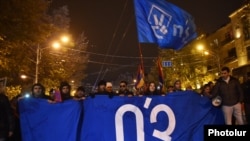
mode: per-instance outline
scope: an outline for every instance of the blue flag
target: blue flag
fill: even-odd
[[[138,39],[140,43],[157,43],[160,48],[165,49],[171,49],[178,50],[184,47],[190,41],[197,37],[196,28],[192,17],[190,14],[176,6],[164,0],[134,0],[134,4],[135,10],[136,20],[138,35]]]

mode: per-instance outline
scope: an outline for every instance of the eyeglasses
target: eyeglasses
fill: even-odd
[[[120,87],[127,87],[124,85],[120,85]]]

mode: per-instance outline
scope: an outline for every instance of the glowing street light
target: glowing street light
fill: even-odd
[[[56,48],[60,48],[61,46],[61,44],[60,43],[56,41],[56,43],[55,41],[52,45],[52,47]]]
[[[38,83],[39,73],[39,68],[40,60],[42,56],[42,50],[46,49],[51,48],[51,46],[47,47],[41,48],[39,44],[38,44],[36,52],[36,66],[35,79],[35,83]],[[53,48],[57,49],[61,47],[61,43],[65,43],[69,42],[69,38],[66,36],[62,36],[61,40],[57,42],[54,42],[52,45]]]
[[[202,51],[204,50],[204,45],[202,44],[198,44],[197,46],[197,50]]]
[[[216,53],[211,51],[207,51],[204,49],[204,45],[202,44],[198,44],[197,46],[197,50],[202,51],[202,55],[206,55],[206,56],[210,55],[214,57],[215,57],[217,63],[218,69],[219,72],[221,68],[220,62],[220,58]]]
[[[61,42],[64,43],[68,43],[69,41],[69,37],[67,36],[62,36],[61,38]]]
[[[27,75],[21,75],[20,78],[23,79],[27,79]]]

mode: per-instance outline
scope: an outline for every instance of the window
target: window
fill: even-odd
[[[223,63],[228,63],[234,61],[236,58],[237,60],[236,48],[234,48],[236,47],[232,48],[229,50],[228,51],[228,56],[227,57],[223,59]]]
[[[236,50],[235,46],[234,48],[230,49],[228,52],[228,56],[229,58],[233,58],[237,57]]]
[[[243,32],[245,40],[249,40],[250,38],[250,19],[246,16],[244,16],[241,20],[243,27]]]

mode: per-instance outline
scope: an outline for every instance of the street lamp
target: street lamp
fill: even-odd
[[[21,75],[20,77],[21,79],[25,79],[29,76],[25,75]]]
[[[215,57],[217,64],[218,70],[219,72],[221,67],[220,64],[220,58],[215,52],[209,51],[204,50],[204,45],[202,44],[198,44],[197,46],[197,50],[201,51],[202,53],[202,55],[206,55],[206,56],[210,55],[214,57]]]
[[[35,83],[38,83],[39,75],[39,66],[42,55],[42,50],[46,49],[51,48],[51,46],[46,47],[42,48],[41,48],[39,44],[38,44],[36,52],[36,63],[35,78]],[[60,42],[54,42],[52,45],[53,49],[54,48],[56,49],[61,47],[61,43],[65,43],[69,42],[69,38],[66,36],[62,36]]]
[[[198,44],[197,46],[197,50],[202,51],[203,51],[204,47],[202,44]]]

